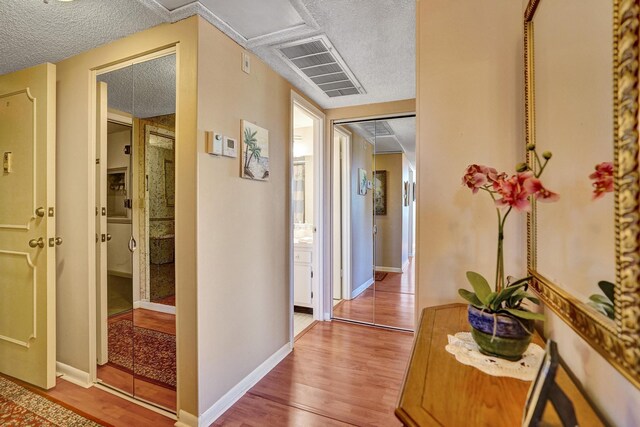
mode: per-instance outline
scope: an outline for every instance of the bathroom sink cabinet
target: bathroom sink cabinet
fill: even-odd
[[[299,244],[294,246],[294,305],[298,306],[312,308],[312,276],[313,272],[312,267],[312,250],[310,245]]]

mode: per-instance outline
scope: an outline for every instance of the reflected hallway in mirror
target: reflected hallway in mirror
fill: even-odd
[[[177,383],[175,292],[175,111],[175,54],[169,54],[97,75],[99,106],[97,127],[107,129],[104,147],[102,137],[97,137],[99,160],[96,171],[98,183],[96,212],[104,211],[104,215],[97,215],[97,230],[104,230],[101,219],[106,216],[106,232],[96,241],[98,257],[106,250],[106,263],[97,262],[98,301],[97,372],[98,382],[134,398],[171,411],[175,411]],[[106,289],[100,285],[106,276]]]
[[[415,164],[415,116],[339,123],[334,125],[334,164],[333,175],[334,225],[334,251],[341,256],[334,256],[333,306],[333,318],[406,330],[414,330],[415,290],[413,241],[415,229],[414,200]]]

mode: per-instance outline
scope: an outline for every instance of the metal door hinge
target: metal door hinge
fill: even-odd
[[[128,209],[132,209],[132,199],[126,199],[124,202],[124,207]]]
[[[130,155],[131,153],[131,146],[129,145],[125,145],[124,150],[124,154],[126,155]]]
[[[311,295],[311,299],[313,299],[314,295],[312,290]]]
[[[106,216],[107,212],[106,211],[106,207],[102,207],[101,210],[102,216]]]
[[[315,277],[314,276],[314,273],[312,269],[311,274],[311,278]]]

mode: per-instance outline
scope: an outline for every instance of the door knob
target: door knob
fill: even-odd
[[[44,207],[40,207],[35,210],[35,214],[39,217],[44,217],[45,215],[45,211]]]
[[[28,244],[32,248],[37,248],[35,247],[43,248],[44,246],[44,239],[41,237],[36,240],[37,239],[31,239]]]
[[[60,237],[56,237],[55,240],[55,244],[58,246],[62,244],[63,243],[63,239]]]
[[[109,241],[113,238],[112,237],[111,234],[107,234],[106,236],[106,240]]]

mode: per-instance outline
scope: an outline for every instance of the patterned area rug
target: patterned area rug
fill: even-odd
[[[108,323],[108,356],[109,364],[132,374],[137,378],[175,390],[176,386],[176,336],[157,331],[133,326],[133,321],[127,318]]]
[[[385,279],[388,274],[389,273],[383,272],[375,272],[375,281],[381,281]]]
[[[78,427],[97,427],[102,425],[95,422],[19,385],[0,376],[0,426],[11,427],[47,427],[54,426],[65,427],[69,426]]]

